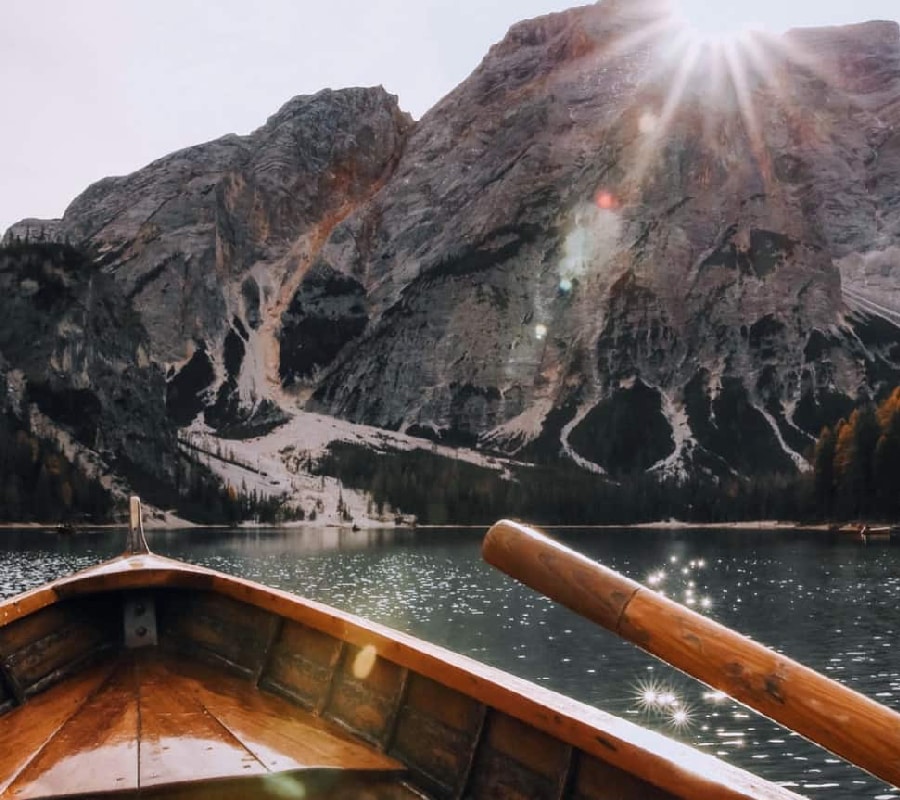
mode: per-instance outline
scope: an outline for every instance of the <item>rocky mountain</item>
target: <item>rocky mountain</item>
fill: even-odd
[[[91,476],[119,475],[138,487],[150,483],[175,483],[177,471],[177,431],[165,414],[165,377],[149,356],[149,339],[135,311],[110,277],[73,247],[46,243],[5,247],[0,254],[0,294],[3,298],[0,343],[0,412],[22,421],[37,436],[55,442],[71,461],[80,461]]]
[[[259,129],[174,153],[129,176],[99,181],[74,200],[61,220],[18,222],[5,238],[64,240],[92,255],[92,268],[134,312],[147,336],[134,365],[165,374],[165,409],[170,424],[242,440],[263,435],[305,411],[526,461],[563,459],[607,475],[759,474],[804,469],[814,435],[864,397],[880,397],[900,380],[900,27],[892,21],[791,32],[781,38],[750,34],[727,44],[704,42],[678,26],[654,0],[606,2],[516,24],[465,82],[414,123],[382,88],[328,91],[292,99]],[[94,373],[81,371],[71,386],[92,386]],[[60,374],[76,374],[76,362],[61,361]]]

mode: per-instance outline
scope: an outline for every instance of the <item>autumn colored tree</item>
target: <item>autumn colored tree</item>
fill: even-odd
[[[896,518],[900,513],[900,393],[899,386],[875,408],[869,404],[854,410],[849,419],[839,421],[835,429],[824,428],[817,441],[813,456],[815,500],[821,512],[846,519],[877,515]]]
[[[896,388],[891,394],[878,408],[877,415],[880,431],[880,435],[875,449],[874,460],[875,488],[878,507],[892,517],[896,517],[900,511],[900,444],[900,388]]]

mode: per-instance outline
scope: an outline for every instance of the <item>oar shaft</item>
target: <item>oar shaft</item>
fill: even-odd
[[[485,560],[518,580],[597,623],[661,659],[892,784],[900,786],[900,715],[868,698],[705,617],[700,615],[524,526],[504,520],[491,527],[482,546]]]

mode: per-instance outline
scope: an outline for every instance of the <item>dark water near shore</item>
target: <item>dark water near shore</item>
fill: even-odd
[[[302,594],[438,643],[645,725],[649,725],[812,798],[900,798],[900,793],[752,712],[715,693],[503,576],[479,560],[480,532],[454,530],[349,532],[264,530],[249,532],[197,530],[182,532],[151,532],[148,537],[154,551]],[[822,533],[707,531],[591,531],[556,532],[568,544],[639,581],[655,581],[668,595],[900,711],[900,547],[877,544],[862,545]],[[6,596],[120,552],[124,533],[102,532],[66,536],[38,531],[1,531],[0,536],[0,596]]]

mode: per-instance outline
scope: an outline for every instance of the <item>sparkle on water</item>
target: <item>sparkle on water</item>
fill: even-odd
[[[772,780],[790,785],[809,798],[888,800],[899,793],[721,694],[692,680],[481,563],[479,548],[482,531],[362,531],[325,539],[311,531],[198,532],[150,532],[150,545],[155,551],[307,596],[430,640],[682,740]],[[561,536],[568,544],[632,578],[667,586],[671,598],[682,602],[688,588],[699,598],[710,597],[712,617],[894,708],[900,708],[900,666],[896,660],[897,608],[900,604],[900,548],[861,546],[816,534],[661,531],[585,531]],[[26,531],[0,533],[0,591],[7,596],[122,551],[122,535],[101,533],[71,537]],[[360,669],[372,668],[373,650],[360,658]]]

